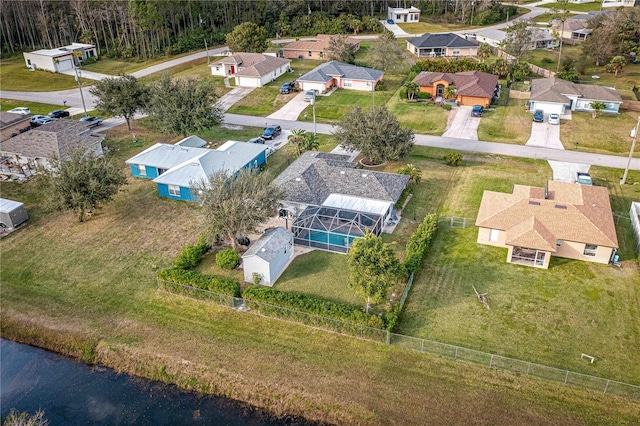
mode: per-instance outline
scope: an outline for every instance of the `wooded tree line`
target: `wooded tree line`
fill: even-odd
[[[270,37],[310,35],[320,33],[342,33],[366,31],[379,31],[379,19],[387,16],[387,6],[400,7],[417,6],[427,15],[442,15],[449,21],[469,22],[472,15],[477,24],[489,23],[494,15],[501,17],[507,11],[498,1],[445,0],[214,0],[0,0],[0,42],[3,54],[46,48],[53,48],[73,42],[96,43],[101,55],[112,57],[133,57],[144,59],[160,55],[179,53],[204,47],[205,39],[210,45],[224,43],[226,34],[241,22],[253,22],[266,29]]]

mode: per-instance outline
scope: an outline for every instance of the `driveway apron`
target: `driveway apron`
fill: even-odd
[[[242,99],[247,95],[255,89],[253,88],[236,87],[221,97],[218,102],[222,110],[226,112],[229,108]]]
[[[450,127],[444,132],[443,137],[448,137],[462,139],[478,140],[478,136],[477,131],[481,118],[471,116],[472,106],[460,106],[453,112],[455,115]]]
[[[548,123],[548,115],[545,115],[545,121],[541,123],[532,122],[532,126],[531,135],[526,144],[528,146],[535,146],[563,150],[564,148],[560,140],[560,125],[552,125]]]
[[[310,103],[304,100],[305,92],[303,91],[299,93],[279,110],[266,117],[272,119],[293,120],[297,120],[299,116],[307,107]]]

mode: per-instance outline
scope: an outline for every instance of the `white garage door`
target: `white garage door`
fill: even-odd
[[[68,70],[73,69],[73,60],[71,59],[66,59],[64,60],[60,60],[56,67],[58,71],[59,72]]]

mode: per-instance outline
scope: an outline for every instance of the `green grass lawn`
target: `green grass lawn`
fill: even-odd
[[[509,99],[507,106],[495,106],[490,110],[485,110],[478,129],[478,138],[485,141],[498,142],[514,144],[525,144],[530,137],[531,127],[531,114],[527,113],[524,106],[525,100],[519,99]],[[508,90],[503,90],[503,96],[508,96]]]
[[[32,115],[45,115],[54,110],[60,109],[61,105],[57,105],[34,102],[24,101],[20,100],[4,99],[0,99],[1,111],[7,111],[17,107],[26,107],[30,108]]]
[[[634,261],[627,261],[622,269],[566,259],[552,258],[548,271],[506,264],[507,250],[476,244],[477,230],[473,225],[466,229],[451,229],[443,223],[425,262],[425,266],[418,274],[401,319],[399,332],[544,364],[633,383],[640,383],[640,340],[639,291],[640,279]],[[543,186],[552,173],[546,162],[503,159],[499,162],[472,162],[457,170],[450,188],[446,193],[440,211],[442,215],[475,218],[484,189],[509,192],[514,183]],[[592,171],[602,183],[610,182],[613,210],[624,215],[632,198],[638,196],[639,190],[628,185],[621,189],[617,182],[618,171],[599,169]],[[622,259],[633,259],[635,242],[628,236],[630,224],[627,220],[618,230]],[[486,293],[492,310],[487,310],[477,301],[472,285],[481,293]],[[580,357],[581,353],[593,354],[600,361],[587,365]]]
[[[2,335],[78,356],[92,351],[98,364],[161,381],[173,382],[184,388],[244,401],[279,415],[293,415],[331,424],[394,424],[423,424],[426,417],[435,424],[466,424],[481,421],[488,424],[632,424],[640,415],[640,407],[636,402],[460,362],[373,343],[219,307],[157,290],[156,270],[170,266],[184,245],[195,242],[201,230],[197,205],[158,198],[155,185],[146,180],[130,178],[114,200],[82,225],[76,222],[74,213],[48,213],[41,204],[42,194],[34,179],[23,184],[0,182],[3,197],[24,201],[32,217],[25,227],[0,240],[2,296],[0,312]],[[409,161],[418,163],[429,179],[416,199],[415,211],[430,210],[441,205],[440,194],[457,194],[460,177],[467,168],[450,168],[428,159],[440,157],[442,150],[417,149]],[[134,142],[130,131],[120,128],[108,131],[109,157],[126,169],[124,159],[167,136],[142,129],[143,123],[135,122],[134,131],[141,142]],[[632,341],[614,358],[605,358],[594,366],[600,369],[637,352],[637,335],[627,331],[623,321],[610,339],[617,343],[617,334],[627,332]],[[614,296],[600,291],[601,301],[621,299],[614,274],[628,274],[629,266],[607,273]],[[504,293],[490,289],[491,314],[505,316]],[[611,322],[634,315],[632,302],[617,307]],[[595,323],[576,324],[581,335],[584,327],[610,329],[610,324],[598,318]],[[552,345],[560,344],[555,334],[564,332],[567,323],[558,323],[559,332],[550,331]],[[557,348],[545,345],[534,346],[530,357]],[[522,164],[504,162],[496,165],[512,172]],[[462,325],[455,337],[478,322],[458,320]],[[639,364],[627,361],[619,366],[633,372]],[[541,310],[545,305],[535,298],[530,305]],[[409,301],[416,295],[427,290],[417,285]],[[586,280],[584,273],[573,279]],[[497,161],[489,159],[488,168]],[[514,299],[522,293],[511,293]]]
[[[77,88],[78,85],[73,76],[66,75],[42,70],[31,71],[27,69],[24,59],[22,55],[0,60],[0,78],[3,90],[35,92],[44,92],[62,90]],[[89,86],[93,84],[92,80],[82,79],[81,80],[83,86]]]
[[[632,140],[628,135],[637,122],[638,113],[632,112],[623,112],[619,114],[600,114],[596,119],[592,118],[592,114],[588,112],[573,112],[571,120],[561,122],[560,133],[560,138],[565,149],[575,150],[578,141],[578,150],[600,153],[629,154]]]
[[[83,65],[82,68],[90,71],[109,75],[130,74],[139,70],[178,58],[196,53],[198,53],[197,50],[176,55],[165,57],[156,58],[144,61],[137,61],[134,59],[128,60],[102,57],[93,64]]]
[[[585,3],[581,3],[577,4],[573,3],[566,5],[566,8],[571,11],[580,12],[598,11],[601,10],[601,1],[595,1],[593,2]],[[557,10],[563,10],[565,6],[559,3],[549,3],[537,5],[540,7],[549,9],[554,8]]]
[[[442,135],[446,128],[448,111],[436,106],[430,102],[412,103],[402,103],[396,94],[390,98],[386,105],[389,111],[395,115],[403,126],[411,127],[415,133],[422,134]]]

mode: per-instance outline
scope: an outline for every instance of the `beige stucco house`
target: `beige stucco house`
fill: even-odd
[[[294,59],[304,59],[327,60],[331,52],[330,47],[331,40],[335,37],[340,37],[340,35],[336,35],[318,34],[316,38],[312,40],[301,40],[295,41],[286,45],[282,48],[282,53],[285,58]],[[358,51],[360,47],[360,41],[352,37],[343,36],[346,42],[350,44],[354,52]]]
[[[234,77],[237,86],[244,87],[262,87],[290,70],[291,60],[260,53],[235,53],[210,64],[211,72],[213,76]]]
[[[611,260],[614,249],[619,247],[607,188],[556,181],[549,181],[546,188],[515,185],[511,194],[491,191],[484,191],[476,223],[479,228],[477,243],[507,248],[507,262],[548,269],[551,256],[561,257],[607,264]]]
[[[309,72],[297,79],[300,89],[306,91],[311,90],[315,90],[319,92],[324,92],[333,87],[351,90],[368,91],[373,91],[378,82],[382,80],[384,75],[383,71],[373,69],[335,61],[331,61],[326,63],[321,64]]]

